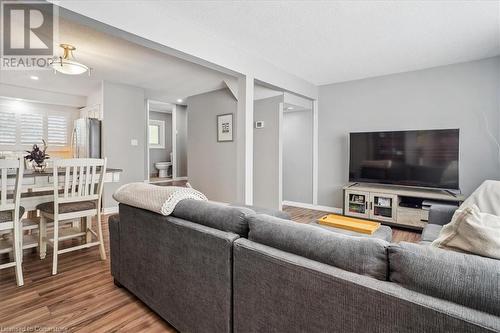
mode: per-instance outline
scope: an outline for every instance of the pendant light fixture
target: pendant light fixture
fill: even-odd
[[[77,75],[82,74],[88,71],[90,76],[90,68],[87,66],[76,61],[75,61],[73,53],[76,49],[73,45],[67,44],[60,44],[60,47],[63,48],[63,55],[53,61],[52,66],[54,70],[64,74],[73,75]]]

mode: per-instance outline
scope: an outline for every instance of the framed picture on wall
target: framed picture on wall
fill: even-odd
[[[231,113],[229,114],[225,114],[217,115],[217,141],[220,142],[228,142],[233,141],[233,114]]]

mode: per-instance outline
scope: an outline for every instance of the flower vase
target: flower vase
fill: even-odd
[[[32,163],[32,167],[35,172],[39,172],[41,173],[45,171],[47,165],[45,161],[41,162],[42,163],[38,163],[34,161]]]

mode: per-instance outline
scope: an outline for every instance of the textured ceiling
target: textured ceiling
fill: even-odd
[[[266,60],[287,71],[318,85],[415,70],[490,57],[500,54],[500,5],[499,1],[316,1],[168,1],[149,3],[166,16],[197,26],[238,48]]]

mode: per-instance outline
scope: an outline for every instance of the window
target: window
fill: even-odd
[[[21,131],[20,136],[20,142],[22,145],[26,145],[41,144],[44,137],[44,117],[40,114],[36,114],[24,113],[20,115],[20,127]]]
[[[164,121],[156,120],[150,120],[149,123],[149,147],[152,148],[161,148],[159,149],[165,148],[165,123]]]
[[[47,143],[51,151],[64,151],[69,150],[70,138],[73,122],[79,115],[79,110],[75,108],[63,107],[55,105],[42,104],[23,101],[4,99],[0,97],[0,150],[29,150],[33,144],[41,145],[43,138]]]
[[[68,124],[67,117],[58,115],[49,115],[47,118],[48,144],[52,146],[66,146],[68,142],[67,143],[68,131]]]
[[[0,111],[0,145],[16,145],[16,132],[17,134],[16,125],[16,114],[13,112]]]

